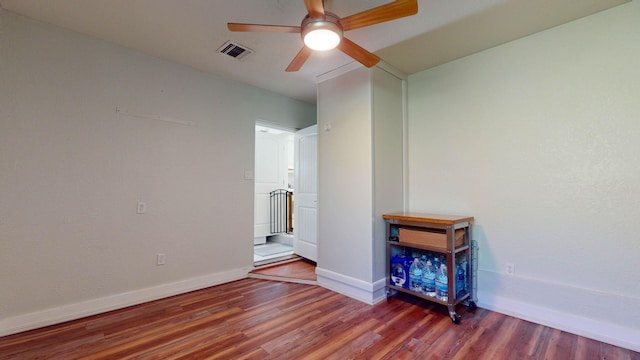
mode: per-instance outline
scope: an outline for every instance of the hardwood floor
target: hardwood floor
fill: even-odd
[[[278,263],[251,271],[249,277],[270,280],[278,280],[303,283],[308,284],[317,284],[317,277],[315,272],[316,264],[303,258],[296,259],[296,260],[284,263]]]
[[[445,307],[401,294],[384,303],[371,306],[314,285],[252,279],[245,279],[234,282],[53,326],[0,338],[0,359],[350,359],[640,359],[640,353],[634,352],[482,309],[469,310],[461,306],[462,323],[455,326],[449,318]]]

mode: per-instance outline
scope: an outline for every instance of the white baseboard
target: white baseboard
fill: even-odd
[[[0,336],[8,335],[93,315],[155,300],[236,280],[246,278],[251,268],[240,268],[232,270],[188,279],[172,283],[165,284],[113,295],[35,312],[7,318],[0,320]]]
[[[386,285],[386,279],[381,279],[375,282],[371,283],[321,268],[317,267],[316,272],[318,285],[365,303],[372,305],[382,301],[386,299],[385,287]]]
[[[537,306],[532,304],[524,303],[479,292],[479,301],[477,305],[482,308],[511,316],[592,339],[636,351],[640,351],[640,330],[627,328],[614,324],[605,323],[598,321]],[[617,311],[623,311],[621,308]]]
[[[640,351],[640,328],[635,320],[638,316],[638,299],[586,289],[564,284],[554,283],[539,279],[506,275],[493,272],[479,270],[479,285],[477,295],[479,307],[571,333],[635,351]],[[543,294],[554,294],[549,296]]]

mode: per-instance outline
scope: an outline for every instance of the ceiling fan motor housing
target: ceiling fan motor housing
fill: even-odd
[[[305,39],[308,34],[315,31],[320,30],[328,31],[332,32],[338,36],[338,43],[342,39],[343,35],[343,29],[339,22],[339,17],[334,14],[329,12],[325,12],[325,18],[313,18],[308,15],[304,18],[301,24],[301,36],[305,44],[309,45]]]

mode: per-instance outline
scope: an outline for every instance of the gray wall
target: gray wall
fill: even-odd
[[[640,273],[637,269],[640,238],[636,225],[640,212],[640,1],[633,2],[410,76],[409,81],[409,206],[412,211],[439,212],[475,216],[474,238],[479,242],[479,301],[482,306],[640,350]],[[507,262],[515,264],[515,274],[509,277],[505,270]]]
[[[385,298],[385,227],[381,214],[403,210],[403,182],[404,178],[403,161],[403,80],[378,67],[368,69],[361,67],[322,82],[318,85],[319,169],[319,227],[317,275],[319,284],[368,303],[377,302]]]
[[[245,170],[254,170],[254,122],[259,119],[298,129],[315,124],[315,106],[200,72],[127,49],[0,11],[0,290],[0,335],[18,330],[104,310],[245,276],[252,263],[253,225],[253,180],[244,180]],[[136,214],[137,200],[147,202],[147,214]],[[166,253],[166,266],[156,266],[156,253]]]

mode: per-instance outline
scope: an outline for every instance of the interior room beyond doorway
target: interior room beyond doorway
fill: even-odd
[[[295,256],[293,252],[293,205],[294,183],[294,132],[274,125],[257,122],[255,129],[255,162],[254,177],[255,181],[254,194],[254,264],[259,265],[289,259]]]

